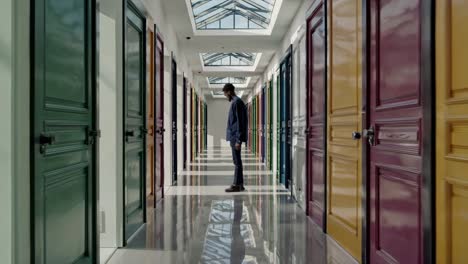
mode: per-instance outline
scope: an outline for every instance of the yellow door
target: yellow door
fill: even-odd
[[[329,234],[357,260],[361,261],[361,239],[362,233],[361,216],[361,184],[362,180],[361,167],[361,140],[352,140],[353,131],[361,131],[361,109],[362,105],[361,64],[362,51],[361,1],[357,0],[337,0],[328,2],[328,19],[329,23],[328,44],[328,99],[327,113],[328,123],[327,127],[328,139],[327,146],[329,154],[327,158],[327,189],[328,193],[327,210],[327,229]]]
[[[436,181],[437,263],[447,263],[460,264],[468,263],[468,248],[466,240],[468,236],[468,72],[468,2],[461,0],[452,1],[442,0],[436,0],[436,14],[436,93],[437,128],[436,145]]]

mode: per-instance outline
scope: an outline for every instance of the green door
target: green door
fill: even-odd
[[[32,21],[34,34],[31,39],[33,48],[31,103],[33,124],[31,128],[32,141],[31,190],[33,196],[31,208],[32,230],[32,261],[37,264],[96,263],[96,203],[95,142],[97,133],[94,131],[95,99],[93,64],[95,63],[91,39],[95,37],[93,29],[95,25],[92,18],[95,10],[91,0],[35,0]]]
[[[124,144],[124,175],[125,228],[125,240],[127,241],[138,229],[145,221],[145,198],[146,152],[146,134],[145,123],[146,119],[145,72],[145,19],[134,6],[128,1],[126,13],[125,42],[125,65],[124,100],[124,127],[125,131]]]

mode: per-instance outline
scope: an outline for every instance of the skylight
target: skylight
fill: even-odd
[[[256,60],[257,53],[237,53],[234,52],[230,53],[203,53],[202,55],[204,66],[253,66]]]
[[[245,77],[208,77],[209,83],[212,84],[224,84],[228,83],[235,84],[244,84],[247,82],[247,78]]]
[[[211,91],[211,94],[213,98],[218,99],[225,99],[224,92],[222,91]],[[245,91],[239,91],[237,94],[237,96],[241,98],[244,95]]]
[[[272,15],[275,5],[275,0],[191,0],[191,5],[195,23],[196,30],[243,29],[267,29],[271,23]]]

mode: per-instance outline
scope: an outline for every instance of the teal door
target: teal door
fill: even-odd
[[[33,31],[32,42],[32,86],[31,90],[32,118],[31,134],[32,138],[31,190],[32,196],[32,262],[39,264],[96,263],[96,202],[95,143],[97,133],[94,129],[95,101],[95,84],[93,44],[90,40],[95,37],[94,32],[95,25],[93,17],[95,8],[92,0],[35,0],[32,12]]]
[[[125,71],[124,94],[124,127],[125,131],[124,144],[124,175],[125,229],[125,242],[131,237],[145,221],[145,189],[146,161],[146,130],[145,126],[146,118],[145,59],[145,19],[131,2],[128,2],[126,13],[125,42]]]

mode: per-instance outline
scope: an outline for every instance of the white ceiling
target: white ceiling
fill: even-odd
[[[205,88],[206,93],[210,93],[205,76],[216,76],[220,77],[227,76],[239,77],[244,76],[248,76],[252,77],[248,89],[252,89],[259,77],[265,70],[275,53],[279,48],[282,40],[295,16],[303,0],[283,0],[277,19],[270,36],[194,36],[192,25],[190,20],[189,11],[185,0],[162,0],[165,13],[167,19],[177,33],[180,47],[184,53],[192,69],[200,84],[201,88]],[[241,71],[231,72],[204,72],[202,68],[200,57],[200,53],[207,53],[210,52],[260,52],[262,55],[259,64],[254,72],[245,72]],[[188,37],[192,38],[190,40],[186,39]]]

